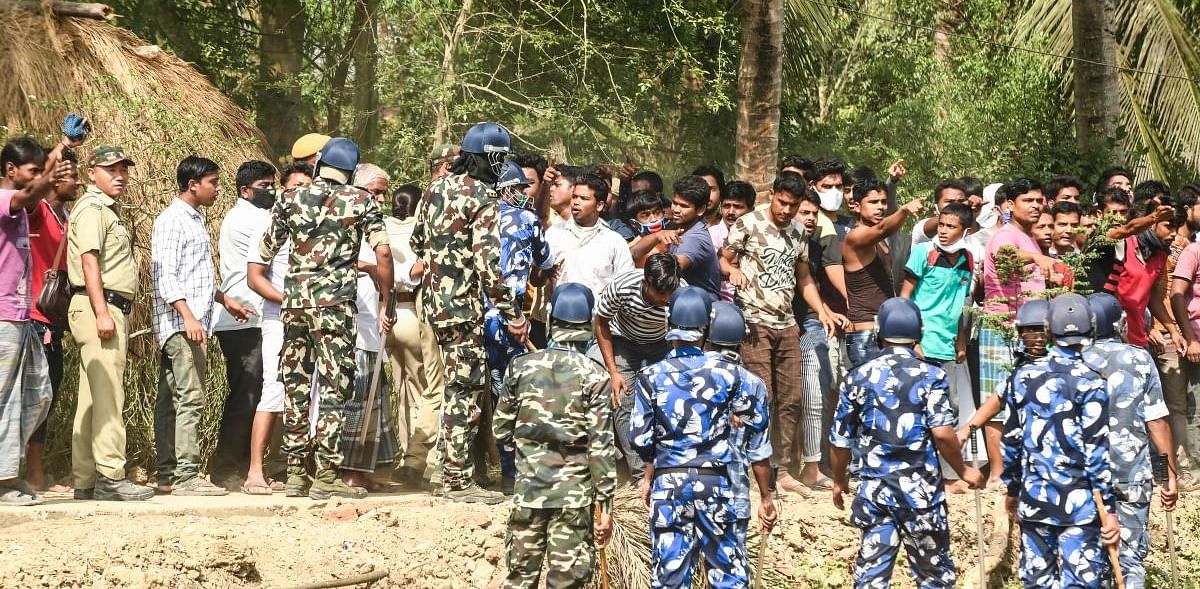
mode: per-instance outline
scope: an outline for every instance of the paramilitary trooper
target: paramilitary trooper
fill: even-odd
[[[585,285],[568,282],[557,287],[551,299],[549,348],[514,357],[507,370],[492,425],[498,442],[515,445],[519,465],[506,542],[508,575],[504,587],[532,589],[538,587],[543,561],[547,561],[546,587],[560,588],[585,587],[590,579],[593,562],[593,511],[601,512],[594,531],[597,547],[606,546],[612,528],[611,501],[616,485],[616,448],[608,394],[609,380],[605,368],[585,355],[583,348],[592,336],[593,293]]]
[[[410,243],[416,258],[424,263],[425,271],[422,277],[422,317],[433,329],[441,347],[446,374],[441,433],[443,453],[443,487],[448,500],[494,504],[503,500],[503,494],[482,489],[474,481],[469,451],[476,436],[480,417],[479,400],[487,389],[488,376],[484,338],[484,295],[496,307],[509,333],[519,343],[527,338],[528,324],[512,290],[505,285],[500,275],[499,215],[493,185],[497,182],[504,159],[512,144],[506,129],[496,123],[480,123],[471,128],[463,139],[460,155],[454,160],[449,175],[433,182],[422,197]]]
[[[378,261],[377,287],[382,300],[389,298],[393,283],[391,254],[381,212],[371,194],[349,184],[360,155],[356,143],[346,138],[333,138],[318,152],[317,177],[310,186],[283,193],[271,210],[272,223],[260,245],[261,260],[270,260],[289,239],[291,247],[280,318],[284,326],[284,342],[280,357],[280,379],[286,389],[283,450],[288,462],[287,495],[302,497],[308,484],[305,463],[315,448],[316,474],[307,495],[314,499],[365,497],[366,489],[347,485],[337,475],[343,457],[339,449],[344,405],[352,396],[356,367],[355,363],[357,270],[360,246],[364,240],[372,246]],[[318,402],[315,435],[310,442],[310,395],[314,380]],[[385,334],[393,321],[381,312],[379,329]]]
[[[1082,348],[1092,335],[1092,321],[1088,301],[1081,295],[1070,293],[1058,296],[1049,303],[1049,331],[1054,343],[1048,355],[1013,372],[1003,437],[1003,482],[1007,488],[1007,509],[1020,521],[1022,544],[1020,575],[1025,588],[1099,588],[1105,565],[1102,543],[1115,546],[1119,538],[1118,521],[1115,515],[1110,454],[1108,450],[1108,393],[1103,377],[1083,361]],[[1101,510],[1092,497],[1098,491],[1105,508]]]
[[[529,286],[542,286],[546,272],[553,268],[548,245],[544,238],[543,230],[537,214],[532,211],[532,199],[523,191],[530,185],[520,166],[511,160],[505,161],[495,188],[499,196],[500,269],[503,281],[514,293],[519,307],[523,302]],[[512,358],[526,351],[525,346],[509,335],[506,322],[496,307],[485,298],[485,321],[487,358],[493,394],[499,397],[503,376]],[[499,444],[502,478],[502,493],[511,494],[516,471],[513,449],[505,444]]]
[[[1146,573],[1143,562],[1150,550],[1148,522],[1152,491],[1153,474],[1150,441],[1157,450],[1153,458],[1164,455],[1168,463],[1168,482],[1161,490],[1161,499],[1164,509],[1173,511],[1177,497],[1175,481],[1175,457],[1167,420],[1168,410],[1163,397],[1161,382],[1152,357],[1145,349],[1122,342],[1117,335],[1117,324],[1122,318],[1123,312],[1117,297],[1103,292],[1089,295],[1087,300],[1095,319],[1094,343],[1083,351],[1084,361],[1107,381],[1109,400],[1108,443],[1116,497],[1116,509],[1121,535],[1120,564],[1127,589],[1143,589]]]
[[[901,543],[905,547],[909,568],[918,586],[929,589],[955,587],[956,571],[951,556],[947,505],[938,454],[972,489],[982,486],[981,472],[964,464],[955,432],[956,414],[950,402],[946,372],[939,366],[918,358],[913,348],[922,338],[922,321],[918,307],[910,300],[897,297],[886,300],[878,310],[876,340],[882,354],[850,371],[841,387],[830,438],[834,488],[831,496],[836,507],[844,510],[843,494],[849,492],[848,467],[852,458],[861,481],[851,507],[850,523],[863,531],[855,566],[855,588],[888,588]]]
[[[1019,368],[1046,356],[1048,352],[1047,324],[1049,313],[1049,302],[1043,299],[1027,300],[1018,310],[1014,320],[1017,340],[1011,351],[1014,359],[1013,369],[999,395],[988,396],[968,421],[967,425],[959,429],[958,434],[960,446],[968,441],[970,435],[997,416],[1005,407],[1005,400],[1012,392],[1012,375]],[[989,473],[989,489],[991,480],[999,480],[1000,473]]]
[[[675,290],[669,305],[669,328],[666,339],[674,345],[667,358],[640,371],[636,379],[634,409],[631,415],[629,439],[633,448],[647,464],[642,493],[648,494],[651,553],[651,587],[691,587],[692,569],[698,556],[703,557],[708,583],[715,589],[747,586],[749,564],[734,535],[736,516],[732,508],[733,490],[728,469],[737,467],[731,441],[731,416],[737,416],[744,428],[757,433],[767,428],[766,406],[758,405],[741,384],[742,368],[720,357],[707,355],[701,351],[709,321],[710,303],[707,293],[695,286]],[[763,509],[774,509],[769,502]]]
[[[755,431],[741,426],[739,419],[735,416],[730,442],[735,461],[729,466],[729,475],[733,492],[733,509],[736,516],[734,537],[739,543],[739,552],[748,555],[746,542],[751,515],[750,476],[752,471],[759,490],[761,504],[769,507],[759,513],[762,533],[769,533],[777,517],[770,486],[772,471],[770,460],[773,451],[768,430]],[[734,304],[723,301],[713,302],[707,341],[714,350],[710,354],[737,364],[743,369],[740,377],[742,386],[757,405],[768,408],[767,389],[763,380],[741,366],[740,347],[747,335],[747,325],[742,311]]]

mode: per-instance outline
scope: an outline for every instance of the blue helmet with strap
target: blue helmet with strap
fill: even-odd
[[[672,327],[690,330],[702,330],[708,326],[711,304],[710,298],[703,289],[692,286],[675,289],[670,299],[669,306],[669,322]]]
[[[329,140],[319,152],[316,167],[328,166],[352,174],[359,162],[360,152],[359,148],[355,142],[345,137],[336,137]]]
[[[469,129],[465,135],[461,144],[461,151],[467,153],[481,154],[481,155],[494,153],[505,154],[509,153],[511,149],[511,137],[507,130],[499,124],[491,122],[483,122],[475,125]]]
[[[555,288],[551,301],[551,308],[550,315],[553,319],[569,323],[589,323],[592,319],[594,300],[594,295],[588,287],[579,283],[564,283]]]
[[[524,191],[530,184],[521,167],[512,160],[507,160],[502,165],[499,176],[494,188],[498,194],[513,205],[524,208],[530,204],[530,198]]]
[[[1106,292],[1098,292],[1088,295],[1087,302],[1095,320],[1094,336],[1098,339],[1111,338],[1116,337],[1118,332],[1117,326],[1125,314],[1116,296]]]
[[[877,340],[903,344],[915,344],[921,340],[923,323],[919,308],[911,300],[900,297],[892,297],[882,303],[877,313]]]
[[[1043,299],[1033,299],[1025,302],[1018,310],[1015,317],[1014,323],[1016,328],[1037,327],[1045,329],[1049,315],[1049,302]]]
[[[747,334],[747,326],[743,312],[735,304],[724,301],[717,301],[712,304],[708,341],[714,345],[727,346],[736,346],[741,344],[745,341]]]
[[[1082,344],[1093,336],[1092,313],[1088,300],[1081,295],[1074,293],[1067,293],[1058,296],[1051,300],[1049,307],[1049,330],[1056,344],[1067,345]]]

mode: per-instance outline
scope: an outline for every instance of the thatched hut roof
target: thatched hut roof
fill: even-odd
[[[0,133],[6,136],[28,133],[50,145],[61,136],[60,123],[67,112],[77,112],[91,119],[95,133],[77,153],[84,160],[96,144],[122,144],[136,162],[123,212],[135,234],[144,270],[147,266],[150,230],[154,218],[177,193],[173,171],[180,160],[191,153],[208,157],[222,166],[223,198],[207,212],[211,228],[215,228],[236,195],[232,176],[239,164],[249,159],[267,159],[261,148],[263,135],[251,122],[251,116],[228,99],[191,65],[152,46],[131,33],[102,20],[60,16],[40,9],[36,3],[2,2],[0,12],[6,26],[0,29],[0,112]],[[139,302],[149,303],[148,272],[144,272]],[[137,320],[135,330],[146,324]]]

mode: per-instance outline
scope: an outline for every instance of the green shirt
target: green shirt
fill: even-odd
[[[959,323],[973,283],[968,250],[960,250],[958,259],[952,264],[944,253],[934,248],[934,241],[914,245],[906,265],[906,272],[917,280],[912,299],[920,310],[923,322],[923,336],[920,344],[927,359],[952,361],[956,358],[955,345]]]

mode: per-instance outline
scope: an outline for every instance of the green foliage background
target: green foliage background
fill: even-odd
[[[573,162],[620,163],[626,153],[670,179],[702,163],[713,163],[731,173],[733,166],[741,3],[736,1],[481,0],[474,3],[461,44],[453,52],[458,84],[442,82],[442,54],[462,2],[381,0],[374,24],[379,37],[375,86],[380,95],[381,141],[369,147],[369,158],[409,181],[421,181],[435,123],[433,104],[446,103],[452,139],[479,120],[498,119],[513,128],[523,149],[552,152]],[[1040,56],[953,36],[948,60],[938,61],[932,31],[946,13],[944,0],[788,0],[781,153],[835,156],[882,171],[890,161],[904,157],[911,175],[904,188],[921,196],[942,177],[970,174],[991,182],[1022,174],[1069,173],[1091,178],[1105,162],[1076,153],[1071,106],[1062,77]],[[355,112],[343,96],[343,129],[324,129],[325,113],[336,100],[329,83],[339,60],[350,58],[344,49],[355,0],[304,0],[308,25],[304,39],[306,71],[290,80],[257,80],[258,11],[270,0],[116,0],[120,24],[192,62],[243,107],[255,110],[255,88],[265,84],[298,84],[310,108],[303,129],[347,132],[353,121],[370,113]],[[1023,4],[1000,0],[960,0],[954,30],[964,36],[1006,44]],[[1195,0],[1176,2],[1188,23],[1197,24]],[[1188,181],[1195,172],[1182,167],[1171,181]]]

